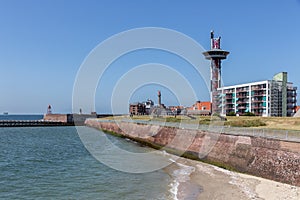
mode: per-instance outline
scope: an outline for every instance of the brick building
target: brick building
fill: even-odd
[[[146,105],[143,103],[142,103],[136,102],[138,103],[133,103],[129,105],[129,113],[132,115],[145,115],[146,113]]]

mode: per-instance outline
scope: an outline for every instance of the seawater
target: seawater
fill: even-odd
[[[43,115],[14,115],[8,114],[10,115],[0,115],[0,120],[38,120],[43,119]]]
[[[122,199],[126,200],[145,199],[173,199],[171,194],[169,185],[172,181],[169,175],[162,170],[158,170],[150,173],[134,174],[118,171],[110,168],[95,159],[85,148],[80,140],[75,127],[26,127],[24,128],[0,128],[0,199]],[[110,140],[127,149],[140,152],[147,149],[146,148],[127,140],[107,135]],[[85,127],[85,131],[91,131],[91,128]]]

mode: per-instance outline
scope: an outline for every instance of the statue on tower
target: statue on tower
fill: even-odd
[[[211,34],[211,49],[220,49],[220,43],[221,37],[215,38],[214,37],[214,32],[212,29]]]

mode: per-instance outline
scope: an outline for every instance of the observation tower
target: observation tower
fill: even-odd
[[[226,59],[229,52],[221,49],[221,44],[220,46],[221,41],[221,37],[215,38],[214,37],[214,31],[211,31],[211,50],[204,52],[203,53],[206,59],[211,60],[211,94],[212,110],[212,114],[216,113],[220,113],[221,108],[220,97],[220,93],[217,89],[221,87],[221,60],[222,60]]]

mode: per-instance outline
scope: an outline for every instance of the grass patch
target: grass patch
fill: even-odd
[[[223,121],[220,125],[229,125],[233,127],[263,127],[268,129],[289,130],[300,130],[300,118],[292,117],[271,117],[249,116],[226,116],[227,121]],[[216,125],[219,119],[215,120],[216,117],[206,116],[199,116],[193,115],[194,119],[192,119],[187,116],[181,115],[175,117],[173,116],[162,116],[158,117],[148,116],[134,116],[130,119],[137,120],[150,121],[171,122],[178,123],[182,122],[183,123],[194,124],[207,125],[211,124]],[[121,116],[101,118],[102,119],[123,119],[130,118],[128,115]]]
[[[168,117],[167,119],[166,117],[166,122],[174,122],[179,123],[183,120],[180,118]]]
[[[255,119],[253,120],[241,120],[231,121],[227,121],[223,124],[227,126],[238,127],[253,127],[266,126],[266,123],[264,122],[260,119]]]
[[[203,119],[199,119],[199,124],[204,125],[209,125],[211,123],[211,119],[205,118]]]

